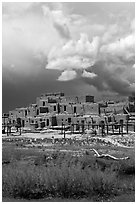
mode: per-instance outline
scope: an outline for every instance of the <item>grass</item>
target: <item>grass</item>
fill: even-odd
[[[47,167],[36,166],[20,165],[17,164],[9,165],[3,168],[3,196],[10,196],[15,198],[17,197],[29,199],[35,198],[36,199],[52,196],[57,197],[68,198],[89,197],[97,195],[100,197],[103,196],[107,197],[114,194],[117,185],[116,180],[116,174],[109,171],[109,177],[107,172],[101,172],[100,170],[94,171],[88,168],[83,171],[80,165],[73,165],[70,167],[63,163],[61,166],[55,166],[52,164]]]
[[[129,154],[131,159],[124,161],[115,161],[103,159],[98,159],[93,156],[92,153],[88,152],[82,156],[74,156],[70,153],[63,153],[59,151],[53,152],[47,152],[39,151],[35,148],[31,149],[16,149],[12,143],[11,147],[9,144],[3,148],[3,161],[10,161],[8,162],[3,162],[2,183],[3,198],[18,199],[25,200],[44,199],[48,200],[50,198],[58,200],[78,200],[85,199],[89,201],[101,201],[114,200],[114,198],[119,197],[121,200],[123,194],[130,194],[134,195],[135,186],[134,182],[135,178],[135,169],[134,154],[131,150],[127,151],[128,156]],[[29,160],[25,163],[23,162],[25,157],[33,157],[33,161],[31,164]],[[133,201],[134,197],[133,195],[131,199]]]

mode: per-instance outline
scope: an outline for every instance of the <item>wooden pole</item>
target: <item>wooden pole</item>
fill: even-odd
[[[121,134],[123,137],[123,124],[121,124]]]
[[[7,137],[9,135],[8,132],[9,131],[8,124],[7,125]]]
[[[72,124],[72,132],[74,135],[74,124]]]
[[[21,126],[20,128],[20,136],[21,134]]]
[[[82,133],[84,133],[84,122],[82,122]]]
[[[101,126],[101,130],[102,136],[103,138],[103,123]]]
[[[78,124],[79,126],[79,134],[80,132],[80,124]]]
[[[64,125],[64,140],[65,138],[65,123]]]
[[[112,123],[112,132],[114,135],[114,127]]]
[[[107,130],[107,135],[108,133],[108,124],[106,116],[105,118],[105,122]]]
[[[109,133],[108,124],[109,123],[106,124],[107,128],[107,135]]]
[[[4,118],[4,134],[5,132],[6,125],[5,120],[5,116]]]
[[[88,131],[89,129],[89,121],[88,123]]]
[[[126,127],[127,133],[128,135],[128,118],[127,120]]]
[[[63,121],[62,123],[61,134],[63,134]]]
[[[119,135],[120,133],[120,124],[118,125],[119,127]]]
[[[121,134],[123,137],[123,120],[120,121],[121,125]]]

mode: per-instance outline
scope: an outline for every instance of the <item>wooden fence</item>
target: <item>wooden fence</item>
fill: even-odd
[[[130,130],[131,131],[135,132],[135,122],[128,122],[128,119],[124,124],[121,120],[120,123],[116,122],[114,123],[110,123],[92,124],[88,124],[80,123],[74,124],[74,123],[67,126],[66,125],[62,123],[62,126],[61,133],[64,134],[64,139],[65,137],[66,132],[68,129],[71,133],[72,134],[84,134],[90,130],[93,135],[99,135],[103,136],[111,134],[121,134],[123,136],[124,133],[128,134]]]

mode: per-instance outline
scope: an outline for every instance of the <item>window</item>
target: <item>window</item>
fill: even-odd
[[[40,121],[42,121],[42,118],[40,118]]]
[[[45,126],[45,122],[41,122],[41,128],[44,128]]]
[[[68,118],[68,123],[71,123],[71,118]]]
[[[45,101],[43,101],[43,106],[45,106]]]
[[[33,123],[34,123],[34,120],[30,121]]]
[[[27,116],[27,110],[25,110],[25,116]]]
[[[47,126],[49,126],[49,119],[47,119]]]
[[[111,117],[108,117],[108,122],[112,122]]]
[[[37,108],[37,115],[39,115],[39,110]]]
[[[22,122],[22,127],[24,127],[25,123],[23,119]]]
[[[74,113],[76,113],[76,106],[74,106]]]
[[[66,104],[64,107],[64,111],[66,111]]]
[[[56,111],[56,106],[54,106],[54,111]]]
[[[48,107],[40,107],[40,113],[48,113],[49,112]]]

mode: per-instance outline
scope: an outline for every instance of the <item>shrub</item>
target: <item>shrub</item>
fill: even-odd
[[[16,165],[10,165],[3,167],[3,196],[9,195],[8,196],[25,198],[29,199],[34,198],[41,198],[49,196],[64,197],[62,198],[78,197],[96,195],[102,196],[105,195],[112,195],[116,186],[116,182],[114,181],[116,178],[115,174],[110,172],[109,177],[107,172],[102,172],[99,170],[96,172],[87,167],[85,170],[81,170],[81,165],[79,164],[68,167],[68,165],[63,163],[61,166],[57,166],[51,165],[47,167],[41,166],[35,166],[20,165],[22,166]]]
[[[135,162],[132,160],[124,160],[126,161],[122,160],[124,161],[120,161],[114,162],[112,165],[112,169],[111,167],[112,170],[117,172],[119,175],[134,175],[135,173]]]
[[[133,161],[130,160],[126,161],[115,161],[95,158],[90,155],[85,155],[81,157],[75,156],[66,153],[54,152],[56,153],[37,154],[34,164],[38,165],[32,165],[24,164],[18,161],[9,163],[9,165],[3,165],[3,187],[2,185],[3,192],[3,196],[20,197],[20,198],[33,199],[45,198],[50,196],[66,198],[74,198],[89,197],[94,196],[99,199],[97,201],[102,198],[107,198],[122,191],[126,191],[127,189],[134,190],[134,184],[132,181],[126,180],[124,176],[128,174],[133,174],[135,166]],[[33,152],[29,151],[29,155],[32,155]]]
[[[119,174],[125,174],[130,175],[135,174],[135,163],[133,162],[128,161],[124,161],[120,163],[119,166],[118,170]]]

